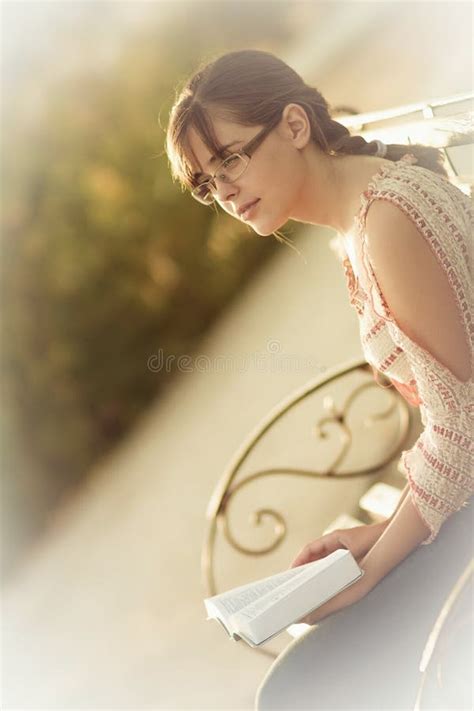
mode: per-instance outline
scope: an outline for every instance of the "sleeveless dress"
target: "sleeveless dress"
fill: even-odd
[[[431,533],[423,544],[429,544],[435,539],[442,525],[451,514],[469,505],[468,500],[474,492],[474,443],[473,439],[474,389],[474,313],[472,287],[472,250],[473,212],[470,199],[446,177],[417,165],[417,158],[408,152],[399,160],[383,165],[373,177],[361,198],[360,209],[353,222],[360,250],[359,263],[363,274],[356,275],[340,234],[335,239],[336,252],[343,263],[351,304],[357,310],[363,352],[376,377],[377,370],[384,374],[410,404],[419,407],[424,429],[412,448],[401,453],[400,465],[409,483],[414,504]],[[429,352],[408,337],[398,325],[382,293],[367,254],[365,222],[368,209],[373,200],[387,200],[398,206],[412,221],[426,240],[445,272],[454,293],[471,354],[471,375],[468,381],[461,381]]]

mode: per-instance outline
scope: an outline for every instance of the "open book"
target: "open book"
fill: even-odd
[[[323,604],[341,591],[355,582],[364,574],[349,550],[339,549],[323,558],[253,582],[203,600],[208,615],[207,619],[215,619],[220,622],[231,638],[237,641],[242,639],[253,647],[263,644]]]

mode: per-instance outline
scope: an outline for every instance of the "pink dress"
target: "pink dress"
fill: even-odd
[[[473,213],[470,198],[446,178],[417,164],[415,155],[407,153],[402,159],[382,166],[361,196],[360,210],[354,221],[361,249],[362,279],[355,275],[353,266],[344,248],[341,234],[339,255],[342,261],[348,285],[351,305],[357,310],[362,346],[366,359],[373,369],[386,375],[409,403],[419,407],[424,429],[412,448],[402,452],[400,462],[410,485],[412,499],[431,534],[422,544],[429,544],[435,539],[444,521],[453,513],[468,505],[468,500],[474,492],[474,443],[473,439],[474,389],[473,367],[474,363],[474,310],[472,294],[472,251]],[[467,381],[461,381],[430,353],[408,337],[397,324],[384,298],[366,253],[365,219],[370,203],[376,199],[389,201],[395,204],[412,220],[431,248],[445,271],[454,293],[471,350],[471,378]]]

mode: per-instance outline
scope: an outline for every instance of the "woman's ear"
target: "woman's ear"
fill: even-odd
[[[284,109],[282,115],[282,126],[285,136],[290,139],[296,148],[304,148],[310,139],[311,131],[310,121],[304,108],[298,104],[294,103],[289,103]]]

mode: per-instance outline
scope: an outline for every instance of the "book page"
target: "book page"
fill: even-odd
[[[252,603],[275,590],[287,581],[299,576],[302,569],[307,567],[302,565],[301,567],[288,570],[253,583],[235,588],[212,598],[213,603],[222,611],[229,615],[235,614]]]
[[[241,632],[237,635],[231,635],[235,639],[242,639],[253,648],[261,646],[280,634],[283,630],[288,629],[287,625],[292,623],[285,623],[281,626],[277,626],[275,630],[266,637],[257,642],[256,642],[249,636]],[[315,605],[313,605],[305,611],[298,614],[295,620],[306,616],[324,604],[333,597],[352,585],[365,573],[361,570],[361,574],[357,579],[352,580],[332,594],[322,599]],[[293,621],[293,626],[309,628],[309,625],[305,624],[300,625]],[[303,630],[302,632],[299,634],[303,634]]]
[[[298,575],[286,581],[275,588],[268,591],[263,597],[259,596],[248,604],[242,609],[236,610],[240,615],[249,619],[253,619],[263,612],[267,610],[279,600],[285,597],[299,587],[302,583],[316,575],[320,568],[301,566],[305,570],[300,570]]]
[[[319,566],[315,569],[306,571],[297,579],[289,581],[257,603],[253,603],[231,617],[229,621],[233,629],[236,629],[243,639],[253,646],[264,643],[287,627],[324,603],[360,578],[364,574],[349,551],[332,553],[321,561],[323,567]]]

